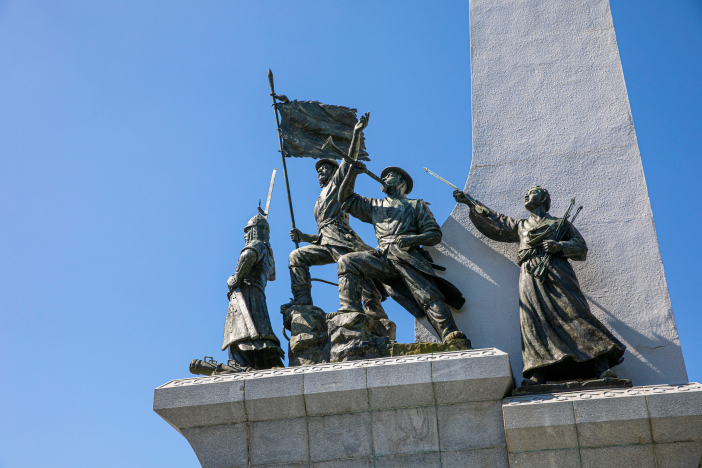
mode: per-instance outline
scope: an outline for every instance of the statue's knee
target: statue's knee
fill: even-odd
[[[341,256],[337,262],[337,270],[339,275],[352,274],[356,275],[357,273],[354,263],[352,259],[349,254]]]
[[[296,249],[291,252],[289,256],[289,267],[299,267],[304,266],[302,262],[302,257],[298,249]]]

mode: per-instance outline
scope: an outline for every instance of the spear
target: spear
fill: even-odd
[[[274,88],[274,82],[272,70],[268,69],[268,78],[271,92],[270,94],[272,98],[277,130],[283,169],[287,193],[292,228],[296,230],[293,208],[292,203],[289,183],[285,157],[284,148],[278,112],[275,106],[276,102],[276,94]],[[295,242],[296,248],[299,248],[299,243]]]

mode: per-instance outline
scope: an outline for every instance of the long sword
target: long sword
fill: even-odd
[[[483,208],[479,202],[474,199],[469,195],[456,186],[432,171],[425,167],[424,166],[424,170],[431,175],[440,180],[455,190],[461,191],[465,195],[469,202],[475,206],[478,212],[482,212]]]
[[[264,217],[267,219],[268,214],[272,195],[277,170],[278,169],[274,168],[272,174],[269,190],[266,204],[265,208]]]

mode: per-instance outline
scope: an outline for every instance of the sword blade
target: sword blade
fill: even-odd
[[[461,190],[456,186],[432,171],[425,167],[424,166],[424,170],[431,175],[440,180],[451,187],[455,190]]]
[[[267,218],[269,210],[272,194],[273,189],[277,170],[275,167],[273,170],[267,200],[264,213],[265,218]]]

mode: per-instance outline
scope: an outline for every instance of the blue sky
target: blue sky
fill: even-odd
[[[0,352],[6,363],[0,388],[0,467],[199,467],[187,442],[151,410],[153,389],[169,380],[188,376],[188,361],[206,355],[225,360],[219,348],[226,306],[226,278],[232,273],[243,242],[243,227],[265,195],[272,168],[281,168],[266,76],[269,66],[275,72],[276,90],[294,99],[313,99],[372,112],[366,135],[372,169],[397,164],[416,175],[415,196],[431,201],[435,216],[442,222],[454,207],[450,195],[418,173],[425,164],[461,185],[467,177],[471,158],[470,83],[468,1],[402,2],[74,1],[0,1]],[[702,230],[699,205],[702,146],[702,4],[696,0],[611,0],[617,38],[672,301],[690,379],[702,381],[700,294],[701,249],[694,235]],[[288,300],[287,255],[292,247],[283,181],[278,177],[270,215],[279,276],[268,288],[268,301],[275,330],[282,328],[278,305]],[[293,160],[288,163],[298,228],[315,232],[312,208],[319,190],[311,160]],[[413,341],[412,317],[395,305],[387,306],[401,341]],[[339,306],[334,287],[315,284],[314,301],[328,312]],[[359,178],[358,192],[377,194],[377,183]],[[367,242],[373,242],[372,228],[357,222],[353,225]],[[318,268],[314,275],[334,281],[335,267]]]

